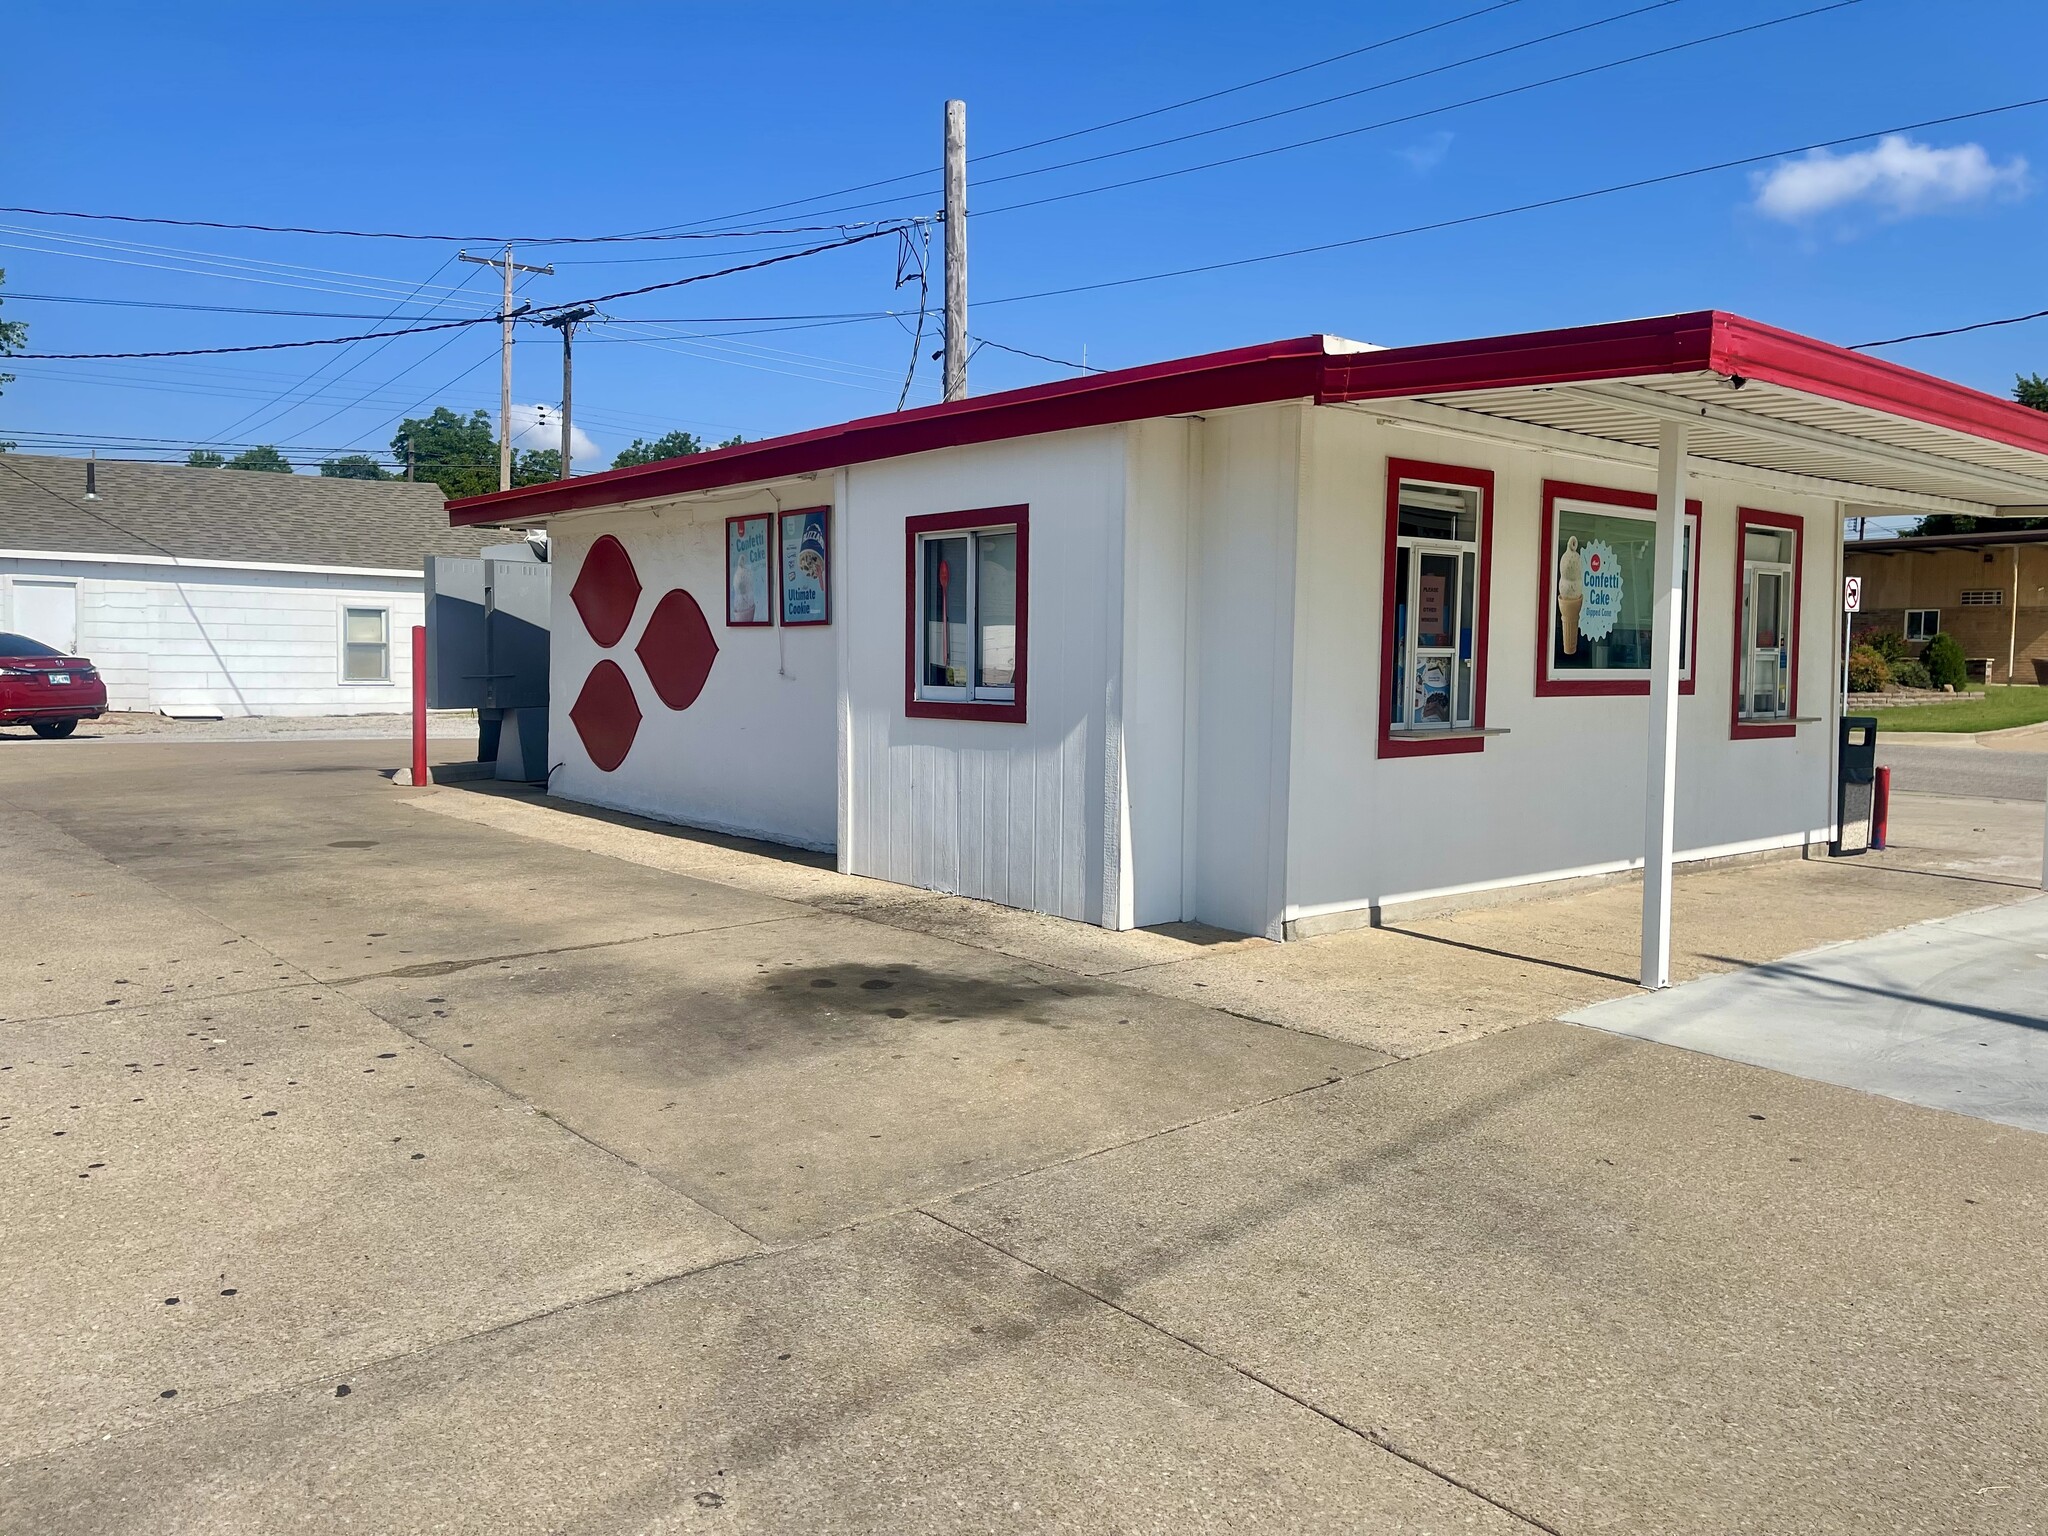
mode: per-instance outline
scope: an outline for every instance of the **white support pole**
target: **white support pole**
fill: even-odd
[[[1669,987],[1680,654],[1676,639],[1684,602],[1680,549],[1684,524],[1686,425],[1666,420],[1659,427],[1652,659],[1645,804],[1644,882],[1640,982],[1647,989]]]

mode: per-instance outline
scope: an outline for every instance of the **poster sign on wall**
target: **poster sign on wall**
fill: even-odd
[[[781,623],[791,627],[830,624],[831,508],[822,507],[782,513],[780,521],[780,587]]]
[[[766,513],[726,519],[726,624],[735,627],[767,626],[772,622],[769,549],[772,518]]]

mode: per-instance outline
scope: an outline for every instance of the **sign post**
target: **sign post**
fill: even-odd
[[[1847,713],[1849,689],[1849,654],[1853,647],[1853,616],[1860,611],[1862,577],[1853,575],[1845,575],[1844,580],[1843,610],[1845,615],[1842,672],[1843,713]]]

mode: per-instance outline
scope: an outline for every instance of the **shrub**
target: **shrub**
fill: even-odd
[[[1933,687],[1940,688],[1952,686],[1959,691],[1967,686],[1968,672],[1964,653],[1958,642],[1947,632],[1940,632],[1928,643],[1920,659],[1928,673]]]
[[[1898,687],[1912,689],[1928,689],[1933,686],[1929,672],[1923,664],[1916,660],[1907,659],[1890,663],[1889,668],[1893,684]]]
[[[1855,647],[1850,653],[1848,666],[1850,691],[1858,693],[1875,693],[1883,691],[1889,684],[1891,677],[1890,671],[1883,657],[1871,646],[1864,644]]]
[[[1895,669],[1898,663],[1911,659],[1911,652],[1903,636],[1896,631],[1886,630],[1871,630],[1858,637],[1858,643],[1865,645],[1876,651],[1887,664]]]

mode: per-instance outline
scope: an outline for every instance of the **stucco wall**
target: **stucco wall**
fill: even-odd
[[[1111,699],[1122,651],[1124,436],[1119,428],[1104,428],[924,455],[847,470],[840,565],[851,593],[844,615],[848,783],[841,865],[854,872],[1087,921],[1115,923],[1117,900],[1104,823],[1117,775],[1110,743]],[[906,717],[906,518],[1018,504],[1031,508],[1026,722],[1020,723]]]
[[[1535,680],[1542,480],[1554,478],[1653,492],[1651,469],[1382,424],[1364,412],[1320,408],[1311,414],[1298,556],[1299,604],[1287,887],[1289,917],[1311,919],[1362,906],[1627,866],[1641,857],[1648,706],[1646,697],[1536,697]],[[1730,740],[1738,505],[1805,515],[1798,712],[1831,716],[1839,528],[1833,503],[1695,476],[1687,490],[1704,502],[1697,691],[1681,698],[1677,847],[1695,856],[1801,842],[1826,835],[1833,724],[1806,724],[1788,739]],[[1508,730],[1474,754],[1386,759],[1377,757],[1385,488],[1389,455],[1494,470],[1496,478],[1486,725]]]
[[[690,825],[822,849],[833,847],[837,833],[837,649],[832,628],[734,628],[725,626],[724,519],[735,514],[776,511],[774,499],[764,494],[690,507],[652,508],[565,521],[556,528],[553,548],[550,752],[560,765],[551,778],[552,790],[573,798]],[[687,710],[671,710],[655,694],[637,650],[657,602],[677,587],[692,594],[703,612],[718,650],[700,694]],[[640,590],[632,619],[617,646],[597,646],[573,603],[575,583],[594,540],[604,532],[618,537],[632,559]],[[630,749],[617,768],[607,773],[594,764],[569,714],[594,666],[604,657],[615,661],[630,680],[641,719]],[[777,488],[784,507],[828,504],[831,482],[823,480]]]

